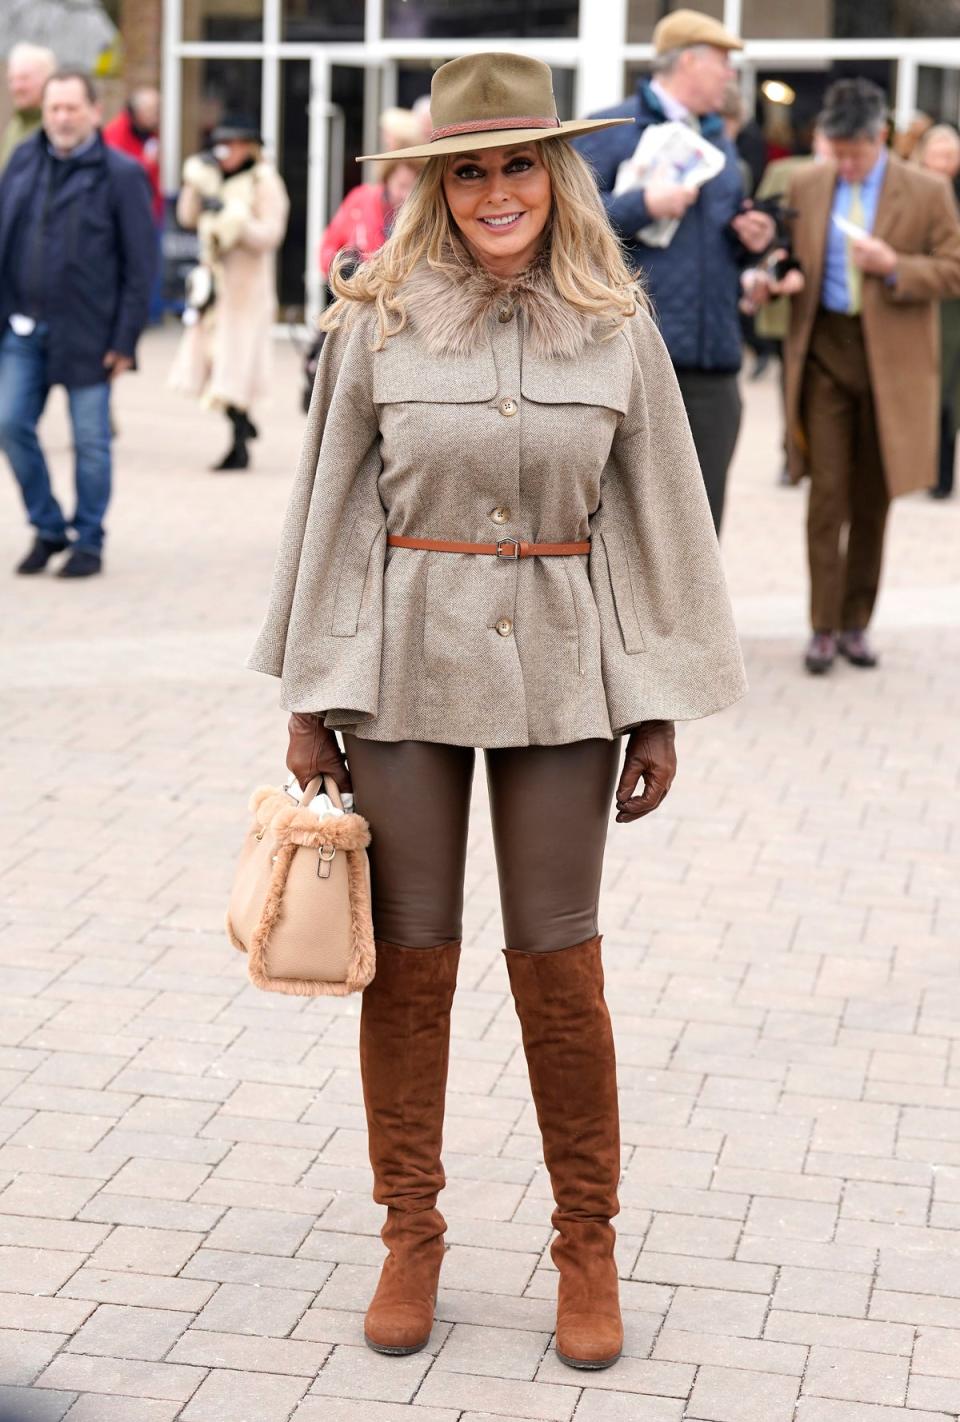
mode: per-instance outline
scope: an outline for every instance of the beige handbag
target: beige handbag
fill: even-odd
[[[367,822],[356,813],[318,815],[311,807],[322,786],[335,808],[343,810],[339,792],[331,777],[317,776],[309,783],[299,803],[282,789],[267,787],[255,791],[250,804],[254,819],[242,848],[226,919],[227,933],[235,948],[247,953],[250,980],[261,989],[297,995],[344,995],[363,989],[374,977],[375,955],[371,909],[369,869],[365,848],[371,839]]]

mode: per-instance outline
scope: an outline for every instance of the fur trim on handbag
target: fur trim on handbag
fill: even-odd
[[[317,815],[292,803],[287,794],[272,787],[263,787],[254,792],[249,807],[259,825],[269,827],[278,844],[288,844],[316,848],[323,844],[349,850],[367,848],[371,838],[368,824],[359,814],[351,813],[319,819]]]
[[[268,887],[247,946],[239,937],[228,909],[225,926],[230,941],[237,950],[248,953],[248,975],[256,987],[291,995],[313,996],[318,995],[343,996],[362,990],[374,978],[376,961],[368,870],[364,851],[371,838],[367,821],[355,813],[322,817],[291,802],[289,795],[272,787],[261,787],[251,797],[250,808],[260,832],[257,843],[270,835],[271,867]],[[322,845],[345,853],[350,915],[350,951],[344,981],[324,981],[309,978],[271,976],[268,970],[268,948],[281,916],[290,870],[299,849],[319,849]]]

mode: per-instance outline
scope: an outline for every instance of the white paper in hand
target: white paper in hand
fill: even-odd
[[[857,240],[870,236],[869,232],[861,226],[852,222],[838,214],[833,214],[832,221],[843,234],[852,240]]]
[[[648,126],[644,131],[632,156],[619,165],[614,191],[617,195],[634,188],[642,188],[653,182],[669,183],[698,188],[722,171],[726,162],[725,154],[690,125],[675,121]],[[649,246],[665,247],[669,245],[679,225],[680,218],[665,218],[648,224],[635,235]]]

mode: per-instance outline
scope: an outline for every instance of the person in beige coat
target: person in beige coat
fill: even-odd
[[[620,1158],[614,1041],[604,998],[597,911],[605,839],[614,795],[618,823],[632,822],[659,806],[675,775],[674,721],[717,712],[744,692],[743,668],[702,479],[671,361],[609,226],[588,167],[565,140],[609,120],[559,123],[547,64],[511,54],[477,54],[445,64],[433,75],[430,141],[393,156],[428,159],[388,242],[349,278],[337,274],[305,442],[283,532],[268,614],[249,665],[279,678],[291,725],[288,764],[302,784],[321,768],[335,776],[369,822],[377,973],[362,999],[360,1052],[375,1199],[388,1207],[382,1234],[388,1254],[364,1323],[367,1344],[385,1354],[411,1353],[427,1345],[434,1317],[446,1225],[437,1208],[450,1015],[459,958],[470,787],[476,747],[485,752],[511,984],[556,1205],[557,1355],[573,1368],[606,1368],[620,1356],[622,1335],[614,1245]]]
[[[283,180],[262,154],[260,136],[255,126],[242,119],[226,121],[213,131],[213,152],[194,155],[186,159],[176,215],[181,226],[196,229],[200,237],[202,273],[207,279],[203,300],[185,311],[185,329],[170,377],[171,386],[225,412],[231,426],[231,446],[215,470],[241,470],[249,465],[248,441],[258,435],[249,413],[253,404],[268,388],[271,327],[276,312],[275,253],[285,236],[289,203]]]

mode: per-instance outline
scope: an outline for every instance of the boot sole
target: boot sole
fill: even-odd
[[[421,1342],[411,1345],[401,1346],[380,1344],[373,1341],[365,1333],[364,1337],[366,1345],[373,1351],[380,1354],[391,1356],[407,1356],[423,1350],[429,1341],[429,1337]]]
[[[576,1359],[563,1353],[559,1349],[555,1349],[557,1358],[567,1366],[577,1370],[592,1371],[598,1371],[606,1369],[614,1365],[622,1355],[622,1349],[610,1358],[601,1360],[590,1360]]]

